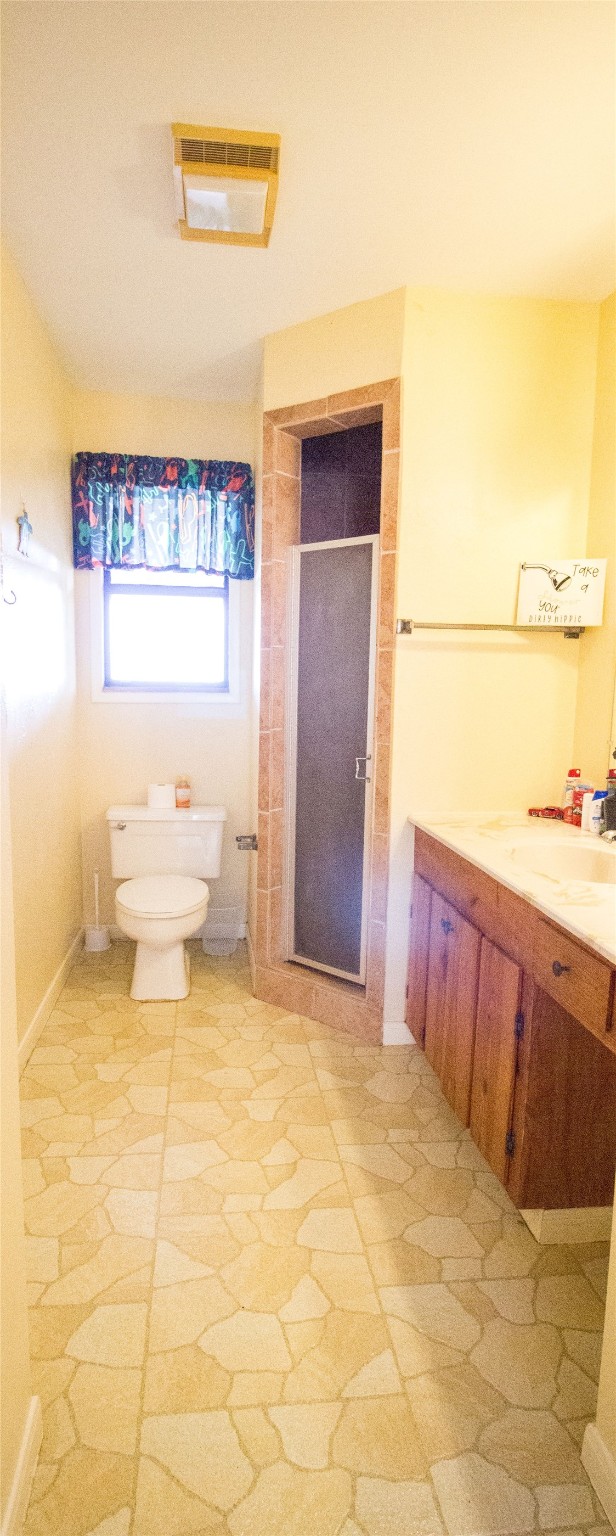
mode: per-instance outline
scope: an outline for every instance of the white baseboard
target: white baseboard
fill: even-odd
[[[383,1026],[383,1045],[398,1045],[402,1044],[406,1045],[415,1043],[410,1030],[404,1021],[389,1021],[385,1020]]]
[[[249,927],[246,924],[246,937],[249,963],[253,993],[256,992],[256,958]]]
[[[616,1528],[616,1459],[603,1438],[595,1422],[587,1424],[584,1436],[581,1454],[581,1459],[593,1487],[604,1509],[610,1524]]]
[[[77,933],[38,1007],[24,1035],[18,1045],[18,1062],[19,1072],[22,1072],[32,1051],[65,983],[83,942],[84,932],[82,927]]]
[[[31,1397],[14,1475],[1,1527],[0,1536],[22,1536],[22,1527],[26,1515],[32,1483],[37,1463],[42,1437],[42,1414],[40,1397]]]
[[[536,1241],[543,1244],[564,1244],[593,1243],[610,1239],[613,1213],[612,1206],[546,1210],[540,1209],[528,1209],[519,1211]]]

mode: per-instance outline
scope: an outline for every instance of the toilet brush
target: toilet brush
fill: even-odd
[[[94,873],[94,892],[95,926],[86,926],[85,935],[85,950],[91,952],[99,952],[110,948],[110,942],[109,927],[99,925],[99,873],[97,869]]]

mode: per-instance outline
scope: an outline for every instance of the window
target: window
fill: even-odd
[[[147,693],[173,693],[177,692],[227,694],[229,690],[229,585],[227,576],[177,570],[157,572],[140,569],[108,569],[104,572],[103,595],[104,666],[104,689]]]

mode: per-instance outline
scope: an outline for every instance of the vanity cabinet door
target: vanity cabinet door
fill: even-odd
[[[406,1021],[416,1043],[423,1048],[425,1044],[426,1007],[432,890],[428,883],[415,873],[413,879],[413,886],[407,986]]]
[[[616,1162],[616,1056],[529,977],[525,975],[523,996],[524,1034],[520,1047],[513,1119],[515,1149],[508,1172],[507,1189],[518,1208],[561,1208],[612,1205]]]
[[[431,900],[430,937],[426,1004],[425,1043],[426,1056],[440,1080],[445,1097],[464,1125],[468,1125],[469,1119],[475,1016],[478,980],[480,933],[433,890]]]
[[[474,1141],[501,1182],[506,1184],[513,1147],[509,1138],[511,1133],[519,1036],[523,1027],[521,1007],[522,969],[492,943],[483,938],[481,942],[470,1117],[470,1128]]]

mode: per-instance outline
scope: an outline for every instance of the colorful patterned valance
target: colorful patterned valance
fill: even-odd
[[[254,487],[251,466],[233,462],[80,452],[73,457],[72,474],[74,568],[117,567],[145,567],[153,570],[176,569],[225,573],[236,579],[252,579],[254,572]]]

